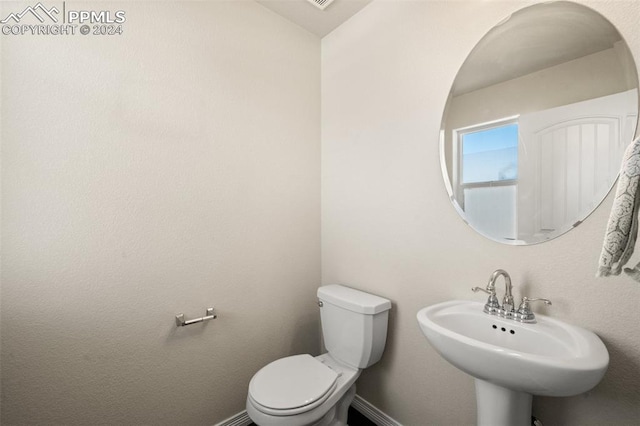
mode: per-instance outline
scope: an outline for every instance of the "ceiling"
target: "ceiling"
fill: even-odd
[[[260,4],[314,34],[322,38],[343,23],[373,0],[335,0],[322,10],[312,4],[307,0],[255,0]]]

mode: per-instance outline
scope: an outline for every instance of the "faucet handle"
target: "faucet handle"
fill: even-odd
[[[496,296],[495,287],[493,286],[489,286],[485,289],[480,287],[473,287],[471,290],[474,292],[482,291],[488,294],[490,294],[484,307],[484,312],[491,314],[497,314],[500,308],[498,300]]]
[[[474,292],[476,292],[481,291],[494,296],[496,295],[495,289],[486,289],[479,287],[474,287],[470,289]]]
[[[535,314],[531,311],[529,303],[531,302],[541,301],[547,305],[552,305],[552,302],[550,300],[542,298],[529,298],[526,296],[524,296],[520,305],[518,309],[514,314],[514,319],[517,321],[527,323],[536,323]]]

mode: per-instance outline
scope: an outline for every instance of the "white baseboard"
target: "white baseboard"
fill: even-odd
[[[378,426],[402,426],[401,424],[368,402],[358,395],[356,395],[353,402],[352,402],[351,406],[360,413]]]
[[[252,422],[247,413],[244,409],[243,411],[231,417],[216,424],[215,426],[249,426]]]
[[[358,395],[356,395],[351,406],[360,413],[378,426],[403,426]],[[252,422],[245,410],[225,420],[216,424],[215,426],[249,426]]]

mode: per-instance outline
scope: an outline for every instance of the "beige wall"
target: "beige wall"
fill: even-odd
[[[471,286],[484,285],[491,272],[502,267],[512,274],[517,299],[523,295],[551,298],[553,307],[538,310],[560,319],[586,327],[600,335],[610,351],[611,365],[602,383],[592,391],[573,398],[534,398],[534,413],[547,425],[632,425],[640,416],[640,315],[640,285],[625,277],[598,279],[594,277],[611,201],[611,195],[581,226],[565,235],[544,244],[518,247],[502,245],[483,238],[462,222],[447,198],[439,163],[438,140],[442,112],[456,73],[475,43],[493,26],[531,1],[376,1],[322,40],[322,283],[343,282],[393,299],[387,350],[381,362],[362,374],[357,393],[405,425],[471,425],[476,419],[473,380],[443,360],[427,342],[419,330],[415,316],[421,307],[451,299],[482,299],[470,291]],[[640,13],[637,1],[585,1],[606,17],[622,32],[636,60],[640,62],[640,34],[637,30]]]
[[[125,33],[120,37],[1,36],[2,108],[2,424],[111,424],[213,424],[243,410],[249,380],[253,373],[273,359],[294,353],[319,351],[318,319],[315,292],[320,280],[319,226],[320,40],[252,1],[233,2],[127,3],[66,3],[67,8],[126,10]],[[200,317],[210,304],[217,308],[218,320],[176,330],[173,316],[182,311],[187,318]],[[2,12],[19,11],[31,3],[2,3]]]

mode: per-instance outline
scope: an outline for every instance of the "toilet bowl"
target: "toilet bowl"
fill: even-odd
[[[261,369],[251,379],[246,405],[248,415],[258,426],[346,426],[348,409],[355,395],[356,387],[355,383],[363,368],[367,368],[380,360],[385,346],[389,310],[392,304],[389,300],[341,285],[332,285],[319,288],[317,293],[321,310],[321,319],[324,342],[328,352],[316,357],[306,354],[290,356],[272,362]]]
[[[346,425],[347,411],[355,395],[355,383],[362,370],[339,364],[327,354],[314,357],[305,354],[282,358],[262,368],[251,380],[247,400],[247,411],[251,419],[260,426],[304,426]]]

